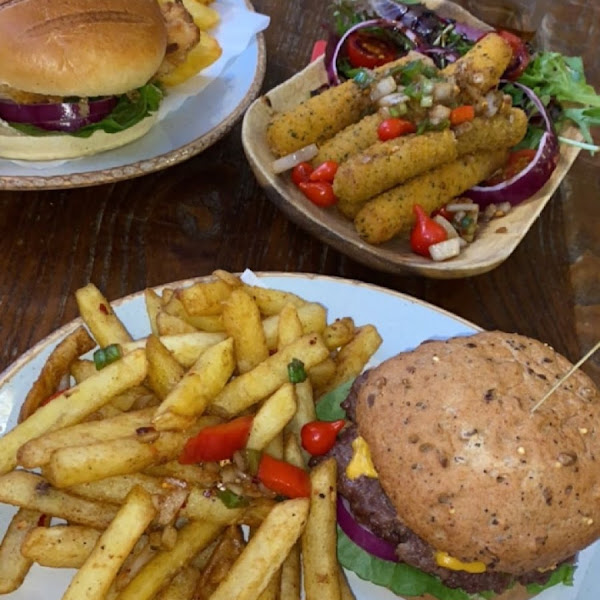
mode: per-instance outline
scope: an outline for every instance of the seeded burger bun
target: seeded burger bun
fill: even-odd
[[[359,508],[355,492],[359,485],[378,486],[392,514],[389,524],[379,524],[378,535],[389,536],[395,526],[399,534],[393,540],[403,561],[435,575],[449,587],[466,589],[472,594],[492,588],[501,599],[526,597],[525,584],[545,584],[557,567],[571,562],[574,555],[600,537],[600,394],[590,378],[578,370],[534,412],[530,410],[572,365],[548,346],[527,337],[499,332],[487,332],[465,337],[426,342],[413,351],[399,354],[357,379],[344,405],[357,435],[365,439],[379,479],[363,477],[353,482],[340,482],[340,493],[354,495],[355,516],[364,518],[369,509]],[[442,567],[435,557],[441,552],[463,564],[483,566],[483,573],[472,573]],[[344,480],[346,463],[342,459],[339,470]]]
[[[117,98],[146,86],[157,72],[167,52],[168,39],[166,23],[157,0],[56,0],[44,2],[37,0],[0,0],[0,112],[0,156],[6,158],[41,159],[70,158],[93,153],[123,145],[145,134],[154,122],[156,115],[143,113],[135,123],[115,132],[98,130],[85,138],[56,131],[41,136],[9,126],[16,118],[6,118],[12,108],[26,107],[27,115],[32,114],[31,125],[51,118],[47,109],[41,110],[36,106],[73,102],[79,117],[84,118],[93,114],[92,103],[87,104],[88,99]],[[100,104],[99,112],[105,108]]]

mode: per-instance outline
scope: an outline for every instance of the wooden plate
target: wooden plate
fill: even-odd
[[[258,181],[272,201],[292,220],[318,238],[359,262],[376,269],[399,274],[414,274],[433,278],[446,279],[472,276],[489,271],[504,261],[515,249],[552,196],[579,153],[579,148],[562,144],[559,163],[551,178],[537,194],[516,207],[506,216],[481,226],[476,240],[457,257],[445,262],[435,262],[411,253],[407,240],[398,238],[378,246],[368,244],[359,238],[351,221],[347,220],[335,208],[321,209],[307,200],[291,181],[289,174],[275,175],[271,167],[274,157],[267,146],[266,129],[272,114],[292,107],[309,96],[310,92],[328,82],[322,58],[253,102],[247,111],[243,121],[242,140],[246,155]],[[424,3],[448,17],[482,28],[487,27],[459,6],[447,0],[428,0]]]

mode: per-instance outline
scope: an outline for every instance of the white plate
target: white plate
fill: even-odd
[[[474,325],[438,308],[401,294],[363,283],[324,276],[276,273],[260,275],[261,282],[266,286],[291,291],[307,299],[323,303],[328,309],[329,320],[344,316],[352,316],[357,324],[374,323],[385,340],[371,361],[375,364],[401,351],[415,347],[423,340],[469,334],[478,330]],[[0,434],[15,424],[20,405],[47,356],[65,334],[74,329],[81,322],[77,320],[66,325],[39,343],[20,358],[0,376]],[[597,600],[600,587],[600,545],[596,544],[581,554],[574,588],[561,586],[548,590],[539,596],[539,600]],[[69,570],[48,569],[34,566],[20,589],[3,597],[7,600],[59,600],[73,573]],[[146,336],[150,331],[142,293],[137,293],[113,303],[116,311],[134,337]],[[385,589],[363,581],[350,572],[349,579],[358,600],[397,600],[397,596]],[[12,507],[0,504],[0,535],[3,533],[14,511]],[[183,285],[192,282],[187,280],[170,286]]]
[[[223,48],[223,57],[198,75],[199,87],[208,83],[198,94],[189,96],[181,106],[161,119],[147,135],[123,147],[93,156],[75,160],[28,164],[24,161],[0,160],[0,189],[52,189],[80,187],[108,183],[131,178],[169,167],[192,157],[216,142],[230,130],[259,92],[265,74],[266,62],[265,42],[262,34],[253,36],[247,47],[238,49],[225,46],[235,35],[240,22],[253,8],[249,0],[220,0],[214,5],[221,14],[221,22],[213,32]]]

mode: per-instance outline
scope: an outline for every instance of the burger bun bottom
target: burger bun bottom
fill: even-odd
[[[0,120],[0,158],[18,160],[38,161],[72,159],[96,154],[123,146],[138,139],[147,133],[157,120],[157,113],[154,113],[126,130],[115,133],[107,133],[100,130],[95,132],[89,137],[85,138],[64,134],[60,134],[44,136],[33,136],[25,135],[10,126],[5,122]]]

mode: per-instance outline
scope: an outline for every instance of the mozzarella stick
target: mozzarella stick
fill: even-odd
[[[381,194],[365,204],[353,221],[360,237],[369,243],[380,244],[400,233],[408,232],[414,223],[413,204],[420,204],[428,214],[480,182],[486,179],[504,163],[507,157],[507,150],[503,149],[494,151],[468,155],[429,171],[410,180],[406,183]]]

